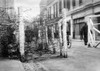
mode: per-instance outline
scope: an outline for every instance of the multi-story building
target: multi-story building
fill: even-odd
[[[51,29],[50,27],[53,27],[53,31],[55,34],[55,30],[57,30],[58,21],[62,18],[61,13],[62,15],[62,9],[64,8],[68,10],[67,13],[67,17],[71,17],[71,18],[73,22],[72,21],[73,25],[73,37],[76,38],[80,38],[80,31],[82,27],[84,22],[86,21],[84,20],[86,16],[92,15],[95,14],[100,14],[99,7],[100,9],[100,0],[48,0],[46,5],[47,15],[47,20],[46,25]]]

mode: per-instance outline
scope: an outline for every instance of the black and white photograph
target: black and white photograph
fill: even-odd
[[[0,0],[0,71],[100,71],[100,0]]]

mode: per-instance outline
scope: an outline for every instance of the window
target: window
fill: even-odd
[[[79,0],[79,5],[82,5],[83,1],[81,0]]]
[[[60,0],[59,5],[59,13],[61,13],[62,9],[62,4],[61,0]]]
[[[49,7],[48,12],[48,19],[51,19],[51,7]]]
[[[53,15],[55,19],[55,17],[56,11],[54,10],[56,10],[55,5],[54,3],[53,7],[54,11],[54,15]]]
[[[49,10],[48,8],[47,18],[49,19]]]
[[[66,0],[63,0],[64,4],[64,8],[66,8]]]
[[[70,7],[70,0],[67,0],[67,8],[69,11]]]
[[[53,7],[54,7],[54,18],[58,16],[58,3],[55,3]]]
[[[72,3],[73,7],[77,6],[76,5],[76,4],[75,0],[73,0]]]
[[[53,20],[54,15],[53,17],[54,11],[54,9],[52,5],[51,7],[51,17]]]
[[[56,4],[56,17],[58,17],[58,1]]]
[[[67,0],[63,0],[64,2],[64,8],[67,8]]]

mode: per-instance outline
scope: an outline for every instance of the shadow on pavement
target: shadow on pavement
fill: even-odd
[[[34,58],[33,60],[37,62],[38,61],[45,61],[51,59],[63,59],[61,58],[66,59],[64,57],[57,54],[48,54],[44,55],[40,57]]]

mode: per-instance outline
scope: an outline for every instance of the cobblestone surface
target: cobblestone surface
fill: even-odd
[[[26,71],[47,71],[44,67],[44,66],[39,63],[36,63],[32,61],[27,63],[22,63],[25,70]]]

